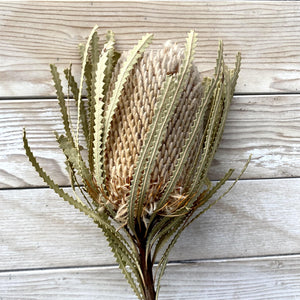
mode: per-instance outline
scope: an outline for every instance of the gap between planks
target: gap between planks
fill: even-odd
[[[205,259],[183,260],[172,260],[168,261],[168,266],[176,266],[193,264],[208,263],[217,263],[240,262],[258,261],[270,260],[293,259],[300,259],[300,253],[296,253],[292,254],[285,254],[250,256],[240,257],[236,257]],[[0,270],[0,274],[11,273],[50,271],[56,270],[58,271],[73,270],[104,269],[114,269],[120,267],[116,264],[98,264],[94,265],[77,265],[69,266],[47,267],[30,268],[14,269]],[[157,263],[153,264],[156,268]]]
[[[162,284],[159,299],[177,300],[206,299],[245,299],[249,300],[276,299],[299,299],[300,291],[300,279],[299,275],[300,265],[300,256],[277,256],[271,258],[249,259],[237,260],[233,259],[224,261],[203,261],[192,263],[185,263],[169,264],[161,283]],[[29,299],[34,300],[47,299],[85,299],[94,300],[136,299],[120,271],[115,267],[89,267],[85,268],[61,269],[0,273],[0,300],[13,299]]]
[[[228,117],[222,141],[216,155],[210,174],[210,179],[218,179],[230,168],[235,168],[237,173],[242,169],[250,154],[253,154],[250,164],[243,178],[259,179],[266,178],[296,178],[300,176],[300,154],[298,150],[300,148],[299,133],[300,124],[298,120],[300,109],[300,97],[296,95],[280,96],[235,96]],[[0,110],[3,112],[0,117],[0,137],[0,188],[12,188],[38,186],[43,186],[42,180],[36,174],[25,156],[22,140],[22,131],[25,126],[28,131],[28,139],[34,153],[39,159],[40,163],[59,184],[65,186],[69,184],[64,163],[65,158],[58,147],[52,131],[63,132],[62,123],[56,98],[51,100],[32,100],[0,101]],[[76,108],[72,109],[72,120],[76,118]]]

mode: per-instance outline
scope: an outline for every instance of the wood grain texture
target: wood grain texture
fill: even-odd
[[[49,69],[49,63],[55,63],[60,67],[68,65],[71,61],[78,70],[79,58],[77,48],[78,43],[84,42],[93,26],[98,23],[103,33],[108,29],[115,30],[117,37],[117,47],[121,50],[129,49],[145,32],[153,32],[156,36],[152,47],[156,49],[169,38],[183,45],[187,32],[194,28],[199,34],[198,48],[195,59],[202,73],[212,73],[216,56],[218,40],[223,39],[225,43],[226,58],[229,63],[233,62],[236,52],[241,50],[243,58],[241,74],[237,89],[237,93],[281,92],[279,93],[298,92],[300,84],[300,42],[297,34],[300,30],[300,3],[296,1],[214,1],[212,6],[209,1],[176,2],[172,1],[55,1],[0,1],[0,97],[48,96],[54,95]]]
[[[201,73],[212,75],[219,39],[224,39],[226,62],[231,66],[237,51],[242,51],[242,69],[223,137],[210,174],[210,179],[218,179],[231,167],[241,170],[248,156],[252,154],[252,160],[243,178],[228,195],[186,230],[171,253],[169,266],[163,279],[160,300],[221,299],[265,300],[274,299],[300,299],[300,137],[300,48],[300,1],[71,1],[0,1],[0,245],[0,300],[87,299],[136,299],[118,268],[102,233],[93,222],[61,200],[45,186],[25,157],[22,142],[22,129],[26,127],[30,144],[40,163],[60,185],[69,186],[65,170],[64,158],[55,141],[53,131],[62,131],[59,111],[49,69],[49,63],[55,63],[61,72],[71,61],[78,78],[80,68],[77,44],[85,41],[92,27],[97,23],[103,35],[109,28],[116,32],[117,48],[121,51],[129,49],[147,31],[156,35],[151,49],[158,49],[169,38],[183,46],[187,31],[194,29],[200,35],[195,60]],[[70,104],[73,118],[75,113]]]
[[[300,212],[299,189],[300,179],[279,179],[275,180],[241,180],[232,191],[213,208],[207,212],[186,230],[171,253],[171,261],[232,257],[241,257],[300,253]],[[0,226],[1,230],[0,257],[1,262],[0,270],[6,270],[73,266],[104,265],[116,263],[101,232],[91,220],[71,207],[48,189],[22,189],[18,190],[0,190]]]
[[[235,97],[228,117],[223,138],[210,173],[211,179],[219,179],[226,173],[229,168],[236,168],[237,172],[241,170],[249,155],[253,155],[252,159],[244,178],[263,178],[300,177],[300,141],[299,137],[300,127],[299,117],[300,113],[300,97],[296,95],[283,95],[281,96],[243,96]],[[65,172],[64,157],[57,144],[53,132],[63,130],[60,117],[59,108],[56,100],[37,100],[0,101],[0,161],[0,188],[38,186],[44,186],[43,182],[38,176],[29,162],[24,153],[22,138],[22,130],[26,126],[29,141],[33,151],[42,165],[57,182],[62,185],[69,185],[69,180]]]
[[[159,299],[163,300],[218,299],[243,299],[247,300],[288,299],[300,299],[300,255],[291,256],[260,258],[216,260],[173,264],[169,265],[165,276],[162,281],[162,286]],[[0,291],[2,300],[15,299],[28,299],[32,300],[51,299],[83,299],[96,300],[136,299],[126,284],[120,271],[117,267],[76,268],[56,270],[43,270],[0,273]]]

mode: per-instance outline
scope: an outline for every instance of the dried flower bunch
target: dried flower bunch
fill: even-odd
[[[80,46],[82,62],[82,71],[79,86],[75,81],[70,68],[64,71],[69,87],[77,104],[78,116],[76,132],[72,128],[60,79],[56,66],[51,65],[51,70],[61,111],[65,134],[56,136],[59,145],[66,157],[66,163],[75,197],[69,195],[52,180],[39,165],[28,144],[25,129],[23,140],[28,158],[44,181],[62,198],[87,215],[102,229],[120,267],[129,283],[139,299],[157,299],[162,275],[165,270],[169,253],[183,230],[221,197],[208,202],[233,173],[231,168],[214,187],[209,180],[207,174],[220,141],[238,77],[240,66],[240,54],[237,55],[235,68],[231,70],[224,64],[222,43],[220,42],[214,77],[202,79],[193,61],[196,44],[196,35],[192,30],[188,35],[184,50],[168,41],[160,51],[144,52],[152,39],[152,35],[146,34],[132,50],[121,55],[114,48],[115,40],[112,31],[107,32],[105,46],[100,50],[96,25],[88,38],[86,46]],[[87,102],[82,97],[84,83],[86,87]],[[153,264],[157,262],[156,273],[153,275]],[[84,142],[79,139],[80,132],[83,132]]]

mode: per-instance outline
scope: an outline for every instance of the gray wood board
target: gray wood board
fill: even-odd
[[[243,180],[238,183],[231,192],[216,205],[204,214],[184,232],[170,256],[171,260],[187,260],[232,257],[243,257],[300,253],[300,212],[299,189],[300,179],[274,179],[270,180]],[[0,197],[0,231],[1,241],[0,246],[1,270],[96,265],[106,265],[115,263],[102,233],[90,219],[73,208],[48,189],[22,189],[18,190],[0,190]]]
[[[300,176],[300,141],[299,137],[300,127],[299,117],[300,111],[300,97],[296,95],[270,96],[239,96],[234,98],[226,125],[224,135],[209,175],[211,179],[219,179],[231,168],[236,168],[236,176],[242,168],[251,153],[252,160],[243,178],[271,178],[294,177]],[[69,185],[69,180],[65,170],[64,157],[55,139],[53,131],[62,132],[62,125],[57,100],[27,99],[29,100],[13,100],[0,101],[0,188],[39,186],[44,186],[43,182],[35,172],[25,155],[22,138],[23,128],[25,127],[28,133],[28,139],[34,153],[43,167],[55,180],[59,185]]]
[[[116,32],[117,46],[120,51],[129,49],[147,32],[154,33],[155,37],[152,48],[157,49],[168,39],[183,45],[187,32],[193,29],[199,34],[195,61],[203,74],[211,74],[214,67],[219,39],[225,42],[226,59],[229,64],[233,63],[236,53],[241,50],[243,58],[241,74],[237,89],[239,93],[279,92],[283,93],[298,92],[300,84],[299,74],[300,66],[300,42],[297,34],[300,30],[300,2],[294,1],[216,1],[211,6],[209,1],[106,1],[1,1],[0,6],[0,67],[0,97],[48,96],[54,95],[49,68],[49,63],[56,63],[60,68],[68,66],[71,61],[75,69],[79,71],[79,57],[77,45],[85,41],[95,23],[101,27],[99,31],[103,36],[109,28]]]
[[[187,300],[194,299],[245,299],[249,300],[286,299],[300,299],[300,255],[294,256],[279,256],[258,258],[215,260],[186,263],[170,264],[162,281],[162,286],[159,299]],[[2,300],[15,299],[28,299],[32,300],[53,299],[85,299],[93,300],[137,299],[123,278],[120,270],[116,267],[107,267],[102,267],[25,271],[0,273],[0,292]]]

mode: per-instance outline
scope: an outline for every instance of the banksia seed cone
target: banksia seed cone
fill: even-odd
[[[117,212],[116,219],[125,224],[127,219],[128,197],[131,182],[136,164],[153,117],[154,111],[162,85],[167,75],[178,73],[185,53],[175,44],[168,42],[163,49],[155,53],[153,51],[144,55],[135,66],[131,72],[125,84],[112,122],[106,150],[105,164],[108,184],[107,188],[110,192],[110,200]],[[156,209],[156,205],[160,195],[163,191],[164,187],[173,171],[185,140],[188,136],[189,129],[199,106],[203,93],[200,81],[200,76],[196,67],[192,65],[185,87],[182,92],[173,116],[167,126],[167,130],[159,149],[154,164],[154,168],[150,176],[150,185],[144,200],[142,216],[146,221]],[[166,205],[159,213],[169,215],[183,204],[184,194],[184,181],[194,161],[193,152],[189,157],[182,174],[174,191],[170,196]],[[123,58],[121,56],[113,78],[110,93],[114,86]],[[195,145],[199,144],[201,135],[197,135]],[[195,152],[196,146],[192,151]]]
[[[152,39],[152,35],[147,35],[130,51],[121,55],[114,50],[114,34],[108,31],[103,49],[99,49],[98,37],[95,26],[85,47],[81,46],[82,72],[79,86],[75,81],[70,68],[63,71],[78,108],[77,132],[72,131],[59,75],[55,66],[51,64],[51,70],[62,115],[65,135],[56,134],[57,140],[66,157],[66,163],[75,197],[75,199],[53,182],[37,162],[29,146],[25,130],[23,139],[26,153],[30,161],[44,181],[63,199],[93,219],[104,233],[120,267],[129,283],[139,299],[157,299],[161,278],[165,269],[169,253],[183,230],[219,199],[205,205],[232,174],[232,169],[213,187],[208,179],[207,174],[221,138],[240,68],[240,54],[238,54],[235,69],[231,70],[224,64],[222,42],[220,44],[214,78],[202,78],[193,62],[193,57],[196,44],[196,34],[190,31],[184,50],[168,41],[160,51],[143,53]],[[86,84],[87,106],[82,99],[82,89],[84,80]],[[79,144],[80,126],[86,141],[85,147]],[[153,277],[152,266],[158,260],[157,275]],[[87,149],[87,162],[82,154]]]

